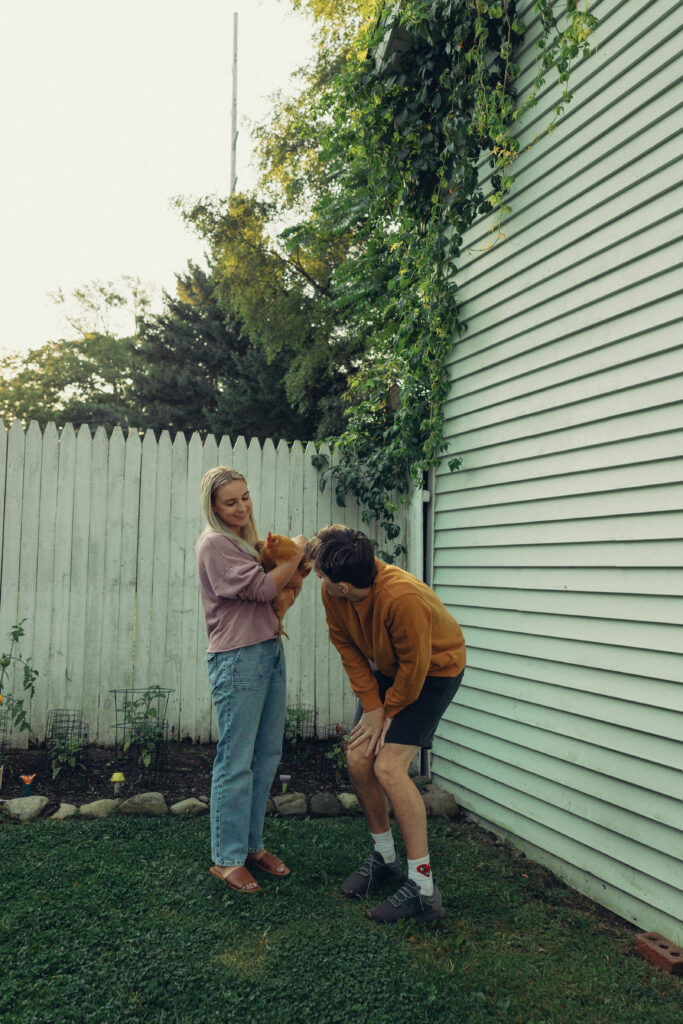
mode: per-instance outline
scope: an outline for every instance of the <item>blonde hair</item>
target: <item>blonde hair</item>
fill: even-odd
[[[237,542],[241,548],[258,558],[258,552],[256,546],[260,539],[254,520],[252,511],[244,531],[244,537],[238,534],[227,526],[216,514],[214,510],[214,497],[217,489],[224,484],[236,481],[242,481],[247,486],[246,478],[238,471],[230,467],[218,466],[206,472],[201,480],[201,502],[203,514],[208,524],[202,535],[208,532],[218,532]]]

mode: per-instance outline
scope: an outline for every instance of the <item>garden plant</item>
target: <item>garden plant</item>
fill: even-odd
[[[122,752],[126,755],[131,768],[140,770],[143,774],[151,770],[157,774],[162,771],[165,761],[168,742],[168,732],[166,718],[166,711],[171,690],[154,685],[143,689],[115,691],[116,711],[117,748],[120,742]]]
[[[81,738],[77,737],[70,738],[57,736],[51,741],[49,752],[53,781],[64,771],[75,776],[80,772],[85,772],[85,765],[82,759],[82,754],[84,742]]]
[[[8,632],[9,649],[0,656],[0,706],[0,712],[9,716],[11,726],[16,730],[30,732],[29,711],[23,704],[26,699],[30,702],[35,692],[35,681],[40,673],[31,665],[31,659],[23,657],[20,649],[21,641],[25,634],[23,619]],[[17,670],[21,676],[21,684],[26,697],[20,698],[8,693],[11,676]]]

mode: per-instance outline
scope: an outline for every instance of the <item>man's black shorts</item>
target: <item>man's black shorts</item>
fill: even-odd
[[[419,696],[416,700],[396,714],[393,719],[385,738],[385,742],[431,748],[434,734],[441,718],[450,704],[462,681],[465,669],[456,677],[427,676]],[[393,685],[394,680],[375,670],[374,674],[378,682],[380,698],[384,701],[386,691]],[[359,700],[353,725],[359,721],[363,711]]]

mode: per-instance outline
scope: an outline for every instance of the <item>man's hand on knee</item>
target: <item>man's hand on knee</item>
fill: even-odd
[[[349,738],[349,750],[365,744],[364,757],[370,757],[373,753],[377,754],[384,744],[386,733],[391,723],[391,718],[386,718],[383,706],[368,712],[364,712],[359,721],[351,731]]]

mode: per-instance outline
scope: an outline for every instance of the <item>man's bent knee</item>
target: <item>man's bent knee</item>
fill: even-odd
[[[347,751],[347,764],[352,778],[364,779],[372,777],[374,756],[365,757],[365,748],[361,746]]]
[[[374,772],[380,784],[385,789],[397,784],[404,784],[410,780],[408,770],[413,757],[412,749],[389,744],[384,746],[375,759]]]

